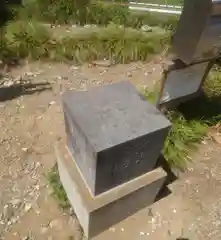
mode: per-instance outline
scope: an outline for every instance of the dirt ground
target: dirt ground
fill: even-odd
[[[39,240],[55,240],[82,239],[79,225],[72,212],[63,212],[51,196],[51,191],[45,176],[55,163],[54,144],[58,141],[65,141],[63,117],[60,101],[61,93],[67,89],[85,90],[98,85],[110,83],[127,79],[139,88],[152,85],[154,81],[159,79],[161,71],[161,60],[157,58],[148,64],[137,63],[107,67],[77,66],[61,64],[54,64],[37,62],[12,69],[0,82],[0,206],[0,239],[12,240],[17,239],[28,240],[32,239]],[[204,239],[221,240],[221,164],[220,159],[221,149],[219,145],[209,140],[205,140],[197,153],[191,157],[195,160],[184,174],[170,186],[171,194],[150,206],[151,216],[147,216],[147,221],[142,223],[143,231],[138,233],[136,239],[148,239],[152,240],[165,239],[175,239],[181,236],[191,240]],[[120,232],[120,239],[126,239],[127,230],[117,229],[113,230]],[[27,82],[21,88],[20,84],[23,81]],[[10,95],[6,92],[10,88]]]

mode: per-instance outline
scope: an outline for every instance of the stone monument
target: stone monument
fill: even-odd
[[[161,152],[166,137],[170,128],[171,124],[156,107],[147,102],[129,82],[123,81],[115,84],[97,87],[85,92],[77,92],[67,91],[63,96],[63,105],[67,142],[66,146],[61,146],[56,148],[59,172],[62,183],[72,206],[75,211],[86,237],[90,238],[98,234],[154,202],[157,195],[164,184],[167,175],[161,167],[155,167]]]

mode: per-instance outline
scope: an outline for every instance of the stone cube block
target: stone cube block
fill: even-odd
[[[108,190],[120,184],[124,183],[153,169],[160,154],[166,137],[170,128],[171,124],[161,112],[142,97],[133,85],[125,81],[118,83],[94,88],[88,91],[80,92],[67,91],[63,97],[63,106],[68,145],[85,180],[92,194],[96,195]]]

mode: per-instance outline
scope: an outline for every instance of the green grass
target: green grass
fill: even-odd
[[[191,159],[189,155],[190,149],[197,146],[195,144],[200,142],[206,134],[208,129],[206,123],[200,121],[194,120],[186,120],[183,114],[175,111],[168,111],[167,116],[172,123],[172,127],[166,140],[164,144],[163,154],[165,158],[169,163],[170,166],[178,168],[184,170],[188,161]]]
[[[210,126],[216,125],[217,123],[221,122],[221,78],[220,71],[214,68],[209,75],[204,85],[204,93],[200,97],[180,105],[177,109],[171,110],[169,108],[165,114],[172,123],[172,127],[166,140],[164,145],[163,154],[165,158],[168,162],[170,166],[184,170],[187,164],[192,158],[188,155],[192,152],[191,149],[195,149],[205,136],[206,136]],[[156,91],[146,91],[146,95],[147,99],[151,102],[155,102],[156,96]]]
[[[206,95],[212,98],[219,98],[221,94],[221,76],[220,78],[221,71],[220,67],[215,66],[214,69],[214,71],[210,73],[209,78],[209,80],[205,82],[204,90],[205,90]]]
[[[179,169],[184,170],[188,161],[191,159],[189,155],[190,149],[196,146],[196,143],[200,142],[206,134],[208,128],[206,123],[193,119],[187,120],[184,114],[176,109],[177,110],[173,110],[167,109],[164,113],[171,122],[172,123],[172,127],[168,135],[164,144],[163,152],[162,152],[170,167]],[[157,97],[157,93],[153,91],[146,90],[145,95],[148,101],[155,104]]]
[[[62,185],[59,177],[57,163],[51,170],[48,175],[47,177],[50,185],[52,189],[53,190],[52,195],[56,200],[58,203],[60,207],[65,209],[70,207],[70,204],[67,197],[66,193]]]
[[[130,28],[121,28],[115,24],[111,24],[106,27],[101,28],[97,28],[97,31],[85,29],[68,35],[64,32],[64,37],[55,37],[55,34],[43,25],[33,21],[16,21],[8,24],[4,29],[4,36],[0,44],[0,58],[3,60],[9,58],[22,58],[43,59],[61,61],[71,61],[77,63],[82,63],[104,58],[123,63],[134,61],[147,61],[153,54],[160,53],[169,41],[169,33],[161,29],[157,29],[150,33],[146,33]]]

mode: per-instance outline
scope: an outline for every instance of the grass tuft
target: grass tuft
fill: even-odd
[[[59,203],[60,207],[65,208],[69,208],[70,206],[70,204],[65,191],[60,180],[60,179],[58,172],[58,168],[56,164],[51,170],[48,175],[48,180],[51,187],[53,191],[52,195],[57,201]]]
[[[217,66],[215,66],[213,71],[210,72],[208,79],[205,83],[204,86],[205,94],[211,98],[217,98],[221,97],[221,75],[220,77],[221,72],[221,68]]]
[[[167,116],[172,123],[172,127],[166,140],[164,144],[163,154],[165,158],[168,162],[171,167],[175,167],[184,170],[188,161],[191,159],[189,155],[190,148],[196,147],[196,144],[200,142],[207,133],[207,126],[205,123],[195,120],[188,120],[180,113],[173,111],[168,111]]]
[[[21,58],[29,57],[35,59],[40,59],[38,58],[47,56],[47,45],[50,40],[50,36],[51,36],[50,32],[41,24],[38,23],[34,21],[14,21],[16,22],[11,22],[6,26],[5,31],[5,38],[7,49],[9,49],[9,52],[14,53],[14,57]]]

